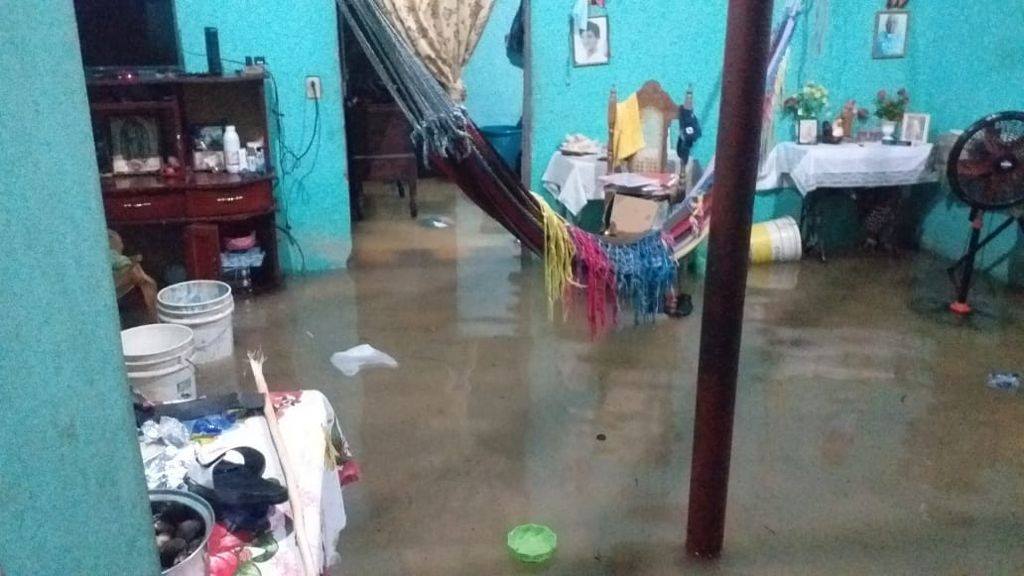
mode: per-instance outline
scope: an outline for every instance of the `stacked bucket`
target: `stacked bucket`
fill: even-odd
[[[157,315],[161,323],[141,326],[123,331],[122,340],[126,370],[131,385],[147,400],[160,403],[188,400],[196,397],[195,366],[219,361],[233,356],[233,320],[234,302],[230,285],[217,281],[198,280],[176,284],[163,289],[157,294]]]

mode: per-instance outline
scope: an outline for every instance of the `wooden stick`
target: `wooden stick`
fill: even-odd
[[[296,541],[299,548],[303,569],[304,576],[319,576],[320,570],[314,564],[306,530],[303,511],[298,493],[296,476],[283,439],[273,403],[263,371],[264,356],[250,351],[248,356],[252,372],[259,392],[264,395],[265,400],[263,409],[274,446],[278,453],[285,479],[290,505],[292,510]]]

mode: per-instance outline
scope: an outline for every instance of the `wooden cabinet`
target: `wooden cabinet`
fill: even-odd
[[[412,128],[397,104],[358,103],[349,107],[347,117],[348,148],[349,154],[349,170],[353,199],[352,203],[356,217],[361,218],[361,205],[362,183],[367,181],[386,182],[396,182],[408,188],[410,199],[410,212],[413,218],[417,216],[416,191],[419,165],[412,139]]]
[[[160,153],[163,159],[174,155],[186,169],[170,178],[155,174],[125,175],[104,175],[101,179],[103,201],[109,227],[134,236],[142,246],[151,237],[150,254],[138,246],[146,262],[167,257],[183,263],[190,279],[219,279],[221,243],[223,237],[254,233],[265,254],[264,265],[252,273],[258,289],[279,285],[281,277],[277,246],[273,172],[265,105],[264,80],[262,76],[184,76],[177,77],[117,79],[91,79],[87,82],[93,123],[99,145],[112,117],[128,115],[145,115],[156,119],[160,127]],[[265,172],[232,174],[193,171],[190,166],[192,155],[189,127],[195,125],[221,125],[234,124],[243,142],[262,139],[268,165]],[[176,239],[178,246],[167,250],[167,238]],[[110,168],[100,159],[100,171]],[[98,150],[98,158],[103,159],[103,150]]]
[[[185,197],[180,194],[149,194],[118,197],[104,197],[104,205],[109,225],[114,226],[120,223],[134,223],[167,221],[181,218],[185,212]]]

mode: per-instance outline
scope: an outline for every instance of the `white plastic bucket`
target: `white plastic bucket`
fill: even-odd
[[[121,333],[126,372],[131,385],[149,401],[160,403],[188,400],[196,397],[195,369],[193,364],[194,348],[194,335],[192,330],[186,326],[167,324],[151,324],[126,330]]]
[[[797,261],[802,258],[802,241],[799,226],[792,217],[785,217],[753,225],[751,233],[751,242],[750,259],[752,263],[784,262]]]
[[[234,304],[230,286],[225,283],[216,281],[191,281],[170,286],[160,291],[157,300],[157,309],[158,317],[161,322],[186,326],[193,330],[195,338],[195,364],[204,364],[228,358],[233,355],[233,316]]]

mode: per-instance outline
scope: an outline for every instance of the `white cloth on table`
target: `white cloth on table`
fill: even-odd
[[[573,216],[577,215],[590,200],[604,200],[603,186],[599,183],[599,178],[607,173],[607,162],[600,160],[600,155],[568,156],[558,150],[552,157],[542,177],[543,186],[560,201]]]
[[[785,187],[794,187],[804,196],[819,188],[843,188],[905,186],[937,181],[939,175],[934,171],[932,156],[934,148],[931,144],[915,146],[891,146],[878,143],[827,145],[799,145],[792,142],[785,142],[776,146],[765,160],[760,172],[757,185],[757,190],[768,190]]]
[[[282,438],[294,468],[296,486],[303,511],[306,533],[311,541],[311,555],[318,572],[325,573],[340,560],[337,551],[337,543],[347,522],[338,471],[326,458],[330,431],[335,425],[336,416],[326,397],[318,391],[306,391],[283,394],[291,397],[277,411]],[[253,416],[241,420],[210,442],[196,448],[200,453],[213,453],[226,448],[249,446],[261,452],[266,458],[264,476],[285,484],[284,474],[266,419],[262,416]],[[276,555],[255,565],[264,576],[301,574],[301,557],[294,531],[287,529],[294,515],[288,502],[273,507],[268,515],[272,536],[278,547]]]

